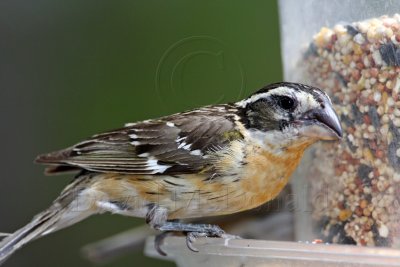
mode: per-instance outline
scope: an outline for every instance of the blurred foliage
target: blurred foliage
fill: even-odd
[[[149,0],[123,1],[89,0],[85,1],[19,0],[2,0],[0,4],[0,92],[2,129],[0,135],[2,142],[1,168],[3,172],[0,190],[0,231],[11,231],[28,222],[33,215],[48,205],[72,177],[44,177],[42,173],[43,167],[31,164],[35,155],[71,145],[95,133],[119,127],[125,123],[156,117],[204,105],[238,100],[264,85],[282,79],[279,46],[279,28],[276,2],[261,0],[190,1],[180,0],[161,1]],[[79,249],[84,245],[142,223],[142,220],[109,215],[103,215],[91,218],[77,225],[36,241],[17,253],[3,266],[90,266],[89,262],[79,256]],[[141,253],[133,253],[121,259],[103,266],[128,266],[135,264],[142,266],[168,266],[163,262],[144,257]]]

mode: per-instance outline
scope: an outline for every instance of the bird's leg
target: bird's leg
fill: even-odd
[[[146,223],[154,229],[159,230],[159,226],[160,228],[165,223],[167,219],[168,213],[167,209],[159,207],[156,205],[152,205],[151,207],[150,205],[146,216]],[[164,232],[162,233],[157,235],[154,242],[155,248],[158,253],[163,256],[167,256],[167,254],[161,249],[161,245],[162,245],[164,240],[168,235],[172,233],[173,232]]]
[[[155,238],[155,248],[161,255],[165,256],[167,255],[161,248],[164,238],[168,235],[174,232],[181,232],[186,234],[186,243],[189,249],[195,252],[198,252],[198,250],[194,248],[192,244],[197,237],[222,237],[225,233],[219,226],[210,224],[197,224],[183,223],[176,221],[167,221],[167,209],[155,206],[150,209],[146,216],[146,222],[152,227],[157,230],[164,231]]]
[[[166,232],[182,232],[186,234],[186,243],[188,248],[195,252],[199,251],[193,247],[193,243],[197,237],[222,237],[225,233],[219,226],[210,224],[196,224],[184,223],[172,221],[167,221],[157,229]]]
[[[196,233],[204,233],[206,236],[211,237],[220,237],[225,233],[219,226],[210,224],[199,224],[183,223],[175,221],[168,221],[164,223],[164,224],[157,228],[157,229],[161,231],[174,232]]]

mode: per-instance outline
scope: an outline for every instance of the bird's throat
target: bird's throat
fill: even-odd
[[[258,147],[249,148],[247,162],[247,166],[243,175],[241,186],[246,193],[248,203],[244,206],[254,208],[267,202],[275,198],[287,184],[292,174],[300,162],[305,150],[310,144],[306,143],[296,146],[287,147],[283,153],[274,153],[267,149]]]

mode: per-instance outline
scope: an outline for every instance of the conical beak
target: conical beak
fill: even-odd
[[[341,139],[343,134],[341,126],[337,115],[330,103],[326,103],[324,108],[314,109],[309,111],[300,119],[303,125],[298,132],[304,136],[324,140],[336,140]]]

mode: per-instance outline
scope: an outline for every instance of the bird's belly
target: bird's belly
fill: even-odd
[[[165,176],[153,177],[142,177],[126,175],[120,176],[109,176],[100,178],[91,187],[94,207],[100,211],[98,212],[106,211],[128,216],[141,217],[145,217],[150,208],[155,205],[168,209],[169,219],[178,219],[220,215],[234,213],[242,210],[247,209],[245,201],[247,194],[242,189],[240,185],[240,181],[234,177],[219,177],[214,180],[207,180],[208,176],[204,175],[182,175],[178,177]],[[235,178],[236,182],[232,182]]]
[[[229,214],[255,208],[273,199],[278,195],[288,182],[290,177],[296,168],[300,161],[307,144],[302,147],[287,149],[285,153],[275,154],[258,146],[250,146],[246,147],[246,156],[238,173],[234,176],[220,177],[213,182],[220,183],[218,187],[214,186],[213,190],[209,190],[210,186],[206,184],[202,186],[208,190],[199,193],[199,205],[196,205],[199,211],[200,216],[209,216]],[[182,211],[175,217],[184,216],[185,212]],[[187,210],[186,213],[193,215],[191,210]],[[228,170],[236,166],[228,166]],[[211,194],[206,192],[212,191]]]
[[[234,213],[254,208],[259,206],[273,199],[278,195],[288,182],[291,175],[294,171],[301,159],[304,150],[293,150],[281,155],[274,155],[257,147],[249,148],[257,151],[251,151],[246,158],[245,164],[240,168],[240,172],[233,176],[218,177],[210,181],[204,181],[195,176],[192,178],[186,175],[185,180],[190,181],[194,186],[191,187],[195,192],[188,194],[179,193],[179,202],[183,205],[175,206],[169,217],[173,218],[186,218],[208,216],[214,216]]]
[[[111,175],[99,179],[92,187],[104,194],[98,198],[105,201],[95,201],[101,209],[125,215],[139,217],[145,217],[150,207],[156,205],[168,209],[168,219],[179,219],[221,215],[234,213],[257,207],[277,196],[287,183],[291,175],[300,161],[303,151],[294,150],[293,152],[289,151],[283,155],[275,155],[256,147],[248,147],[247,156],[242,166],[236,174],[223,175],[210,179],[209,175],[189,174],[177,176],[153,176]]]
[[[141,217],[145,217],[148,211],[155,205],[167,209],[169,214],[168,219],[183,218],[189,218],[218,215],[236,212],[238,209],[230,205],[230,198],[237,199],[237,194],[242,192],[237,190],[237,184],[221,183],[219,179],[214,181],[207,180],[208,175],[183,175],[174,177],[170,176],[143,176],[121,175],[105,175],[98,178],[93,184],[90,189],[93,201],[93,207],[101,212],[106,211],[128,216]]]

